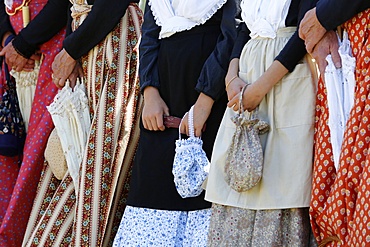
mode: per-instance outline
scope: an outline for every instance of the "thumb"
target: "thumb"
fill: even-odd
[[[165,116],[170,116],[169,109],[167,106],[163,108],[165,109],[163,111]]]

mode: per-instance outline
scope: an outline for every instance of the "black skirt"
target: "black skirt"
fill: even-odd
[[[141,131],[139,144],[135,159],[127,205],[145,208],[168,210],[188,211],[209,208],[212,204],[204,200],[204,192],[197,197],[183,199],[178,195],[173,179],[172,168],[175,152],[175,142],[178,138],[178,129],[167,129],[163,131],[147,131],[140,122]],[[160,86],[159,91],[161,96],[169,108],[170,115],[182,118],[185,113],[194,105],[199,95],[195,88],[196,84],[204,63],[213,51],[221,31],[219,25],[204,25],[174,35],[161,41],[158,59]],[[203,148],[210,160],[215,137],[227,103],[226,92],[223,98],[215,102],[207,122],[205,131],[202,135]]]

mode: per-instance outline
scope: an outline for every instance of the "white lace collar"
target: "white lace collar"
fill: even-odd
[[[161,27],[159,38],[165,38],[170,36],[177,32],[188,30],[198,25],[202,25],[209,19],[225,4],[227,0],[158,0],[149,0],[149,6],[150,6],[157,25]]]
[[[251,32],[250,36],[253,38],[260,37],[275,38],[277,30],[282,27],[285,27],[285,20],[287,16],[290,6],[291,0],[242,0],[241,4],[242,14],[242,18],[248,27]]]

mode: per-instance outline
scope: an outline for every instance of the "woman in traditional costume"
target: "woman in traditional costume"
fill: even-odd
[[[36,84],[36,88],[31,109],[27,135],[22,157],[0,157],[0,162],[2,169],[0,176],[1,197],[0,216],[0,246],[8,247],[20,246],[21,244],[36,193],[38,183],[44,164],[44,152],[49,135],[53,128],[51,117],[46,108],[52,101],[57,92],[57,88],[51,80],[51,65],[56,55],[61,49],[65,32],[63,28],[67,20],[65,13],[69,4],[64,1],[58,3],[57,10],[47,17],[53,19],[49,26],[38,17],[40,12],[49,13],[56,1],[49,0],[33,1],[14,0],[1,2],[0,16],[1,20],[0,34],[3,41],[11,34],[15,35],[14,39],[3,50],[5,58],[9,61],[8,65],[18,71],[22,70],[27,63],[35,63],[30,58],[36,53],[41,54],[42,62]],[[4,85],[5,76],[3,71],[0,77],[1,85]],[[30,17],[30,22],[25,28],[23,24],[28,23],[27,16]]]
[[[306,0],[293,0],[263,1],[243,0],[241,5],[243,24],[236,41],[226,80],[229,103],[216,138],[206,190],[205,199],[213,203],[208,242],[208,246],[309,246],[316,243],[311,239],[308,209],[310,200],[313,150],[313,136],[315,97],[317,79],[315,71],[311,69],[312,62],[305,49],[304,42],[298,36],[297,25],[305,12],[314,6],[316,1]],[[268,123],[270,127],[269,132],[259,135],[263,151],[263,164],[261,180],[250,189],[243,191],[234,190],[226,181],[225,174],[226,155],[236,128],[231,119],[239,108],[239,96],[243,92],[243,108],[252,111],[258,108],[255,113],[258,119]],[[241,93],[246,84],[250,85]],[[255,155],[251,149],[251,155]]]
[[[66,80],[77,66],[81,63],[89,101],[92,124],[83,159],[80,165],[78,188],[75,188],[71,175],[67,173],[55,191],[50,191],[50,175],[46,174],[39,183],[39,198],[35,202],[23,244],[27,246],[39,245],[44,246],[110,246],[124,209],[133,156],[136,148],[139,134],[137,121],[141,107],[141,100],[137,72],[138,60],[138,47],[142,17],[136,0],[123,1],[119,0],[96,0],[87,2],[79,1],[73,1],[72,12],[72,31],[65,39],[63,43],[63,49],[56,58],[53,64],[53,75],[54,81],[59,87],[63,87]]]
[[[199,196],[183,199],[176,190],[172,169],[175,153],[175,142],[179,135],[179,126],[172,128],[164,128],[163,116],[183,117],[194,104],[194,120],[195,136],[201,136],[206,154],[210,158],[214,139],[226,104],[226,95],[224,89],[224,80],[236,32],[235,16],[236,12],[236,4],[234,0],[179,1],[166,1],[149,0],[145,11],[142,41],[140,45],[140,83],[144,98],[144,106],[142,115],[140,140],[135,159],[127,206],[113,246],[205,246],[210,214],[210,203],[204,201],[204,192]],[[202,128],[206,122],[205,130],[202,134]]]
[[[370,246],[370,220],[368,207],[370,203],[369,196],[370,187],[369,180],[370,171],[369,166],[370,157],[368,153],[369,147],[369,119],[370,98],[369,73],[370,45],[369,41],[370,31],[370,3],[366,1],[324,1],[320,0],[317,4],[316,8],[309,12],[302,22],[301,35],[309,45],[308,50],[314,54],[318,55],[317,60],[325,61],[327,53],[318,51],[329,51],[327,48],[329,33],[339,25],[348,32],[348,38],[351,44],[352,54],[356,61],[355,70],[355,79],[356,79],[354,104],[350,112],[344,133],[338,167],[335,167],[328,123],[328,100],[325,82],[320,79],[317,95],[315,134],[315,148],[313,182],[312,195],[310,211],[312,228],[318,243],[322,246]],[[311,23],[315,23],[315,35],[303,30],[308,30]],[[313,37],[318,39],[320,43],[314,42]],[[332,42],[339,42],[335,38]],[[320,33],[325,36],[316,36]],[[305,20],[316,20],[311,22]]]

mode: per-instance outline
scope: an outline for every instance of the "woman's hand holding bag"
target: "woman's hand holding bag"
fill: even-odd
[[[247,118],[245,115],[243,107],[243,95],[248,84],[243,87],[243,88],[240,94],[239,101],[239,109],[238,114],[234,116],[231,120],[235,123],[236,127],[232,140],[227,152],[226,163],[224,169],[224,176],[227,183],[231,188],[238,192],[243,192],[251,189],[261,180],[263,167],[263,152],[260,140],[259,135],[265,133],[269,130],[269,125],[265,122],[256,118],[258,111],[258,107],[251,112],[247,112]]]
[[[176,152],[175,154],[172,172],[174,176],[174,180],[176,188],[178,192],[182,198],[193,197],[199,196],[203,190],[202,185],[206,178],[208,174],[209,161],[202,147],[203,142],[199,137],[194,136],[193,115],[193,105],[189,112],[188,120],[189,132],[189,139],[181,139],[181,134],[179,128],[179,138],[176,142]]]

